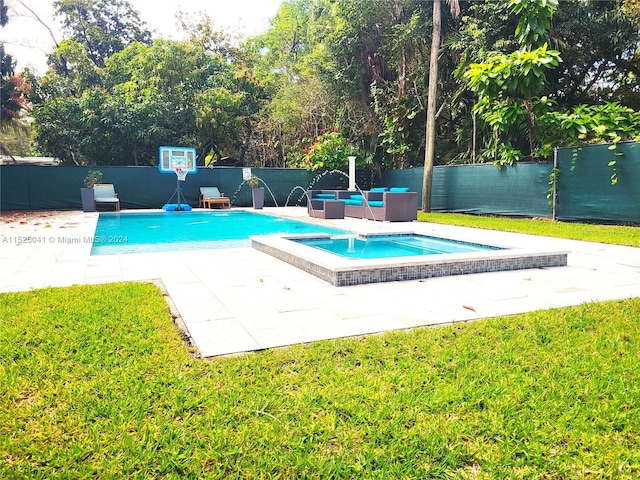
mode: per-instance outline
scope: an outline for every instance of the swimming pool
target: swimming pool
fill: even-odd
[[[99,255],[139,253],[219,248],[251,247],[249,237],[253,235],[326,233],[343,235],[346,231],[280,217],[241,210],[231,211],[146,212],[138,213],[100,213],[93,241],[91,255]]]
[[[422,255],[434,255],[452,253],[465,253],[501,249],[498,247],[423,235],[411,234],[395,234],[397,235],[356,236],[345,236],[317,238],[307,238],[293,239],[293,241],[351,259],[365,259],[403,257]]]

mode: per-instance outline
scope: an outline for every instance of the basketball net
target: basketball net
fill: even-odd
[[[177,176],[178,181],[185,181],[188,171],[183,169],[179,167],[174,169]]]

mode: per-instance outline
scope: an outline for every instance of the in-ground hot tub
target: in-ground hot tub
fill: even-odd
[[[335,254],[346,258],[355,259],[391,258],[421,255],[435,255],[449,253],[464,253],[495,250],[503,248],[494,246],[411,233],[386,235],[382,234],[361,236],[353,235],[341,235],[307,238],[289,238],[289,240]]]
[[[336,286],[344,286],[394,281],[411,280],[453,275],[563,266],[567,265],[568,252],[526,248],[514,248],[502,245],[486,245],[454,239],[428,236],[411,232],[396,234],[331,235],[327,234],[307,235],[275,235],[251,237],[252,247],[273,256],[316,276]]]

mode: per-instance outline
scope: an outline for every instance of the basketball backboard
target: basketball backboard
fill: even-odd
[[[179,168],[185,170],[189,173],[197,173],[196,152],[195,148],[181,147],[163,146],[159,148],[159,171],[162,173],[175,173],[176,169]]]

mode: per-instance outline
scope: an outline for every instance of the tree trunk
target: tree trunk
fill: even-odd
[[[441,25],[441,0],[433,0],[433,20],[429,78],[426,129],[426,141],[422,197],[422,212],[431,212],[431,200],[433,169],[435,148],[436,114],[436,104],[438,73],[438,58],[440,45]]]
[[[406,49],[402,46],[400,54],[400,60],[398,80],[398,100],[401,101],[406,92],[407,72],[407,60]]]

